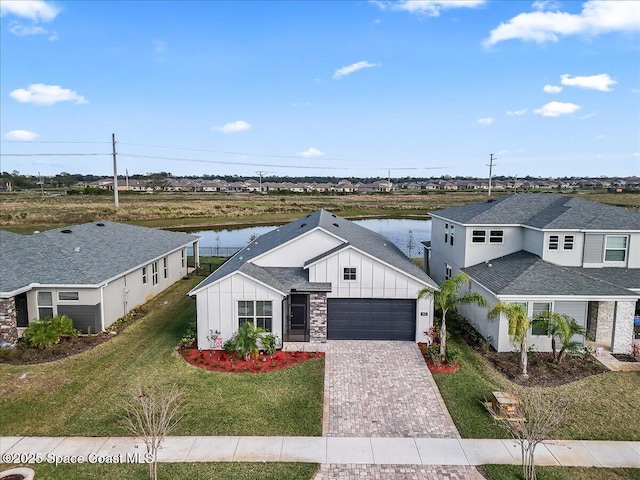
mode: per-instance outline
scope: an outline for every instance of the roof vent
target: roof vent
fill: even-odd
[[[337,223],[333,223],[333,226],[337,227],[338,229],[339,227],[339,225]]]
[[[72,230],[68,229],[63,229],[65,230],[61,230],[61,233],[68,234],[72,233]]]
[[[74,250],[74,252],[80,252],[80,247],[75,247]]]
[[[97,223],[96,226],[100,227],[104,227],[106,225],[103,223]]]
[[[307,226],[307,223],[302,223],[299,228],[302,228]]]
[[[330,215],[334,218],[336,218],[338,217],[334,214]]]
[[[487,202],[488,203],[492,203],[496,201],[495,199],[491,198],[492,199],[488,199]]]

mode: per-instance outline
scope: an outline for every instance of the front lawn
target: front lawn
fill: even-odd
[[[620,468],[571,467],[536,467],[536,475],[538,480],[640,480],[640,469]],[[522,467],[513,465],[484,465],[481,468],[485,477],[489,480],[520,480],[522,477]]]
[[[189,322],[195,318],[195,300],[185,295],[201,278],[190,278],[179,282],[146,304],[147,315],[110,340],[89,351],[55,362],[33,365],[0,365],[0,389],[2,420],[0,424],[0,435],[68,436],[75,435],[85,436],[130,435],[121,423],[122,401],[138,379],[179,385],[187,391],[183,420],[172,434],[179,435],[290,435],[321,436],[324,365],[323,359],[312,360],[281,371],[265,374],[211,372],[188,365],[175,350]]]
[[[640,372],[607,372],[562,385],[544,388],[549,392],[567,397],[570,401],[567,421],[552,433],[553,437],[563,439],[617,440],[634,441],[640,440],[640,395]],[[496,371],[490,362],[453,335],[448,346],[459,348],[462,352],[461,369],[455,374],[434,374],[435,381],[462,437],[467,438],[506,438],[506,432],[494,425],[493,421],[480,402],[489,399],[493,390],[510,391],[519,394],[528,389],[511,381]]]
[[[318,464],[306,463],[222,463],[158,463],[158,478],[163,479],[254,480],[298,480],[311,478],[318,468]],[[84,464],[61,464],[57,466],[50,464],[29,465],[36,471],[36,478],[44,478],[50,480],[102,480],[106,478],[116,478],[132,480],[148,480],[148,466],[143,464]],[[16,467],[12,465],[0,464],[0,471]]]

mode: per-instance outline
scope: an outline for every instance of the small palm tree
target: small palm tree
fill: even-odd
[[[482,295],[476,292],[468,292],[461,295],[461,290],[469,281],[469,277],[464,273],[460,273],[442,282],[437,292],[427,288],[422,289],[418,294],[419,299],[426,297],[432,297],[435,305],[442,313],[440,329],[440,353],[441,361],[446,360],[446,337],[447,333],[446,326],[446,315],[451,310],[455,310],[458,305],[467,304],[474,304],[485,307],[489,304]]]
[[[567,353],[577,351],[582,344],[571,340],[574,335],[586,335],[586,329],[578,324],[575,319],[566,315],[553,312],[543,312],[534,318],[533,322],[540,322],[543,327],[551,338],[553,357],[555,362],[559,364],[565,357]],[[562,345],[559,353],[557,353],[556,337],[560,338]]]
[[[526,305],[515,303],[510,303],[498,302],[488,313],[488,319],[497,319],[503,314],[508,318],[508,333],[512,343],[520,348],[520,366],[522,377],[528,377],[527,369],[528,359],[527,355],[528,351],[527,342],[527,334],[531,321],[527,312]]]

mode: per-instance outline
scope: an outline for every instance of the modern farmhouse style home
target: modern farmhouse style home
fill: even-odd
[[[248,322],[273,333],[287,342],[321,342],[327,339],[375,339],[425,341],[425,332],[432,325],[433,307],[431,299],[417,299],[418,292],[426,287],[436,290],[438,286],[390,241],[384,237],[327,211],[319,210],[307,216],[277,228],[251,242],[190,292],[197,300],[198,349],[213,348],[208,338],[217,331],[224,341],[235,335],[241,323]]]

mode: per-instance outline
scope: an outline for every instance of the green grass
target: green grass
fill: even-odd
[[[0,388],[2,420],[0,426],[0,435],[28,435],[59,436],[78,435],[99,436],[128,434],[122,423],[122,403],[138,379],[179,385],[187,391],[183,420],[172,434],[182,435],[321,435],[324,363],[322,359],[308,361],[285,370],[263,374],[209,372],[189,365],[179,356],[175,349],[188,323],[195,318],[195,300],[185,295],[202,277],[182,280],[149,302],[146,307],[150,313],[126,329],[115,338],[91,350],[66,359],[50,363],[26,366],[0,365]]]
[[[318,464],[302,463],[158,463],[158,479],[163,480],[167,479],[220,480],[297,480],[310,479],[318,468]],[[51,464],[28,465],[35,470],[37,479],[56,480],[102,480],[106,478],[136,480],[148,480],[148,467],[143,464],[84,464],[65,464],[56,466]],[[0,471],[16,467],[12,465],[0,464]]]
[[[640,372],[607,372],[560,386],[545,388],[549,393],[566,397],[569,401],[568,418],[561,426],[552,432],[553,438],[570,439],[612,440],[640,441],[640,396],[636,394],[640,389]],[[489,398],[493,390],[504,390],[522,394],[527,389],[514,383],[496,371],[486,359],[453,336],[449,344],[462,350],[461,370],[454,374],[434,374],[435,380],[450,413],[462,437],[467,438],[505,438],[507,433],[495,425],[492,419],[481,404],[483,400]]]
[[[620,468],[571,467],[536,467],[537,480],[640,480],[640,469]],[[511,465],[482,465],[485,476],[488,480],[518,480],[522,479],[522,467]]]

